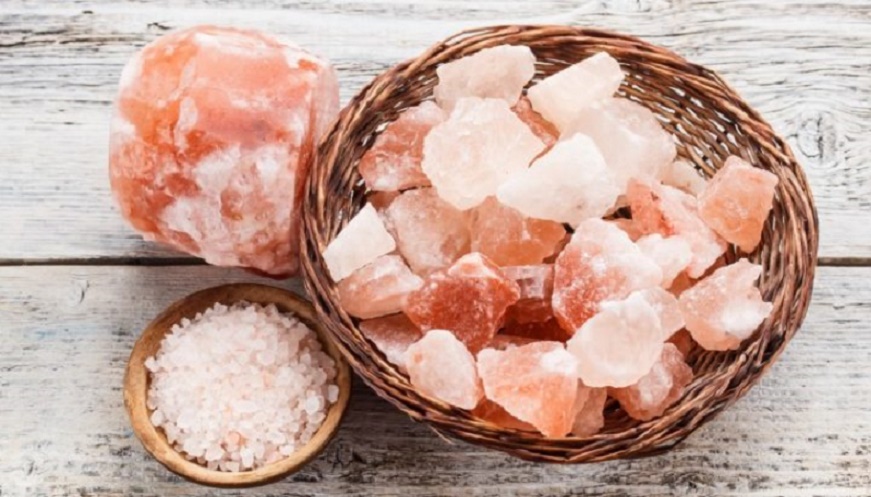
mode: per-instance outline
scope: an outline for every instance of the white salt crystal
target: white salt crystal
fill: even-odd
[[[661,284],[662,288],[669,288],[676,277],[689,266],[692,261],[693,256],[690,244],[682,237],[678,235],[667,237],[655,233],[639,238],[636,243],[642,253],[657,263],[661,269],[663,276]]]
[[[659,179],[666,185],[679,189],[694,196],[698,196],[704,189],[707,183],[706,179],[701,175],[689,161],[680,159],[674,161],[661,169]]]
[[[395,241],[386,228],[373,206],[368,203],[347,224],[327,247],[323,254],[326,265],[333,279],[337,282],[345,278],[355,271],[372,262],[378,257],[393,251],[396,247]]]
[[[438,78],[438,83],[433,91],[437,103],[444,109],[450,111],[459,99],[466,97],[493,98],[505,100],[510,105],[514,105],[520,97],[523,88],[534,75],[535,57],[527,46],[504,45],[485,49],[438,67],[436,71]]]

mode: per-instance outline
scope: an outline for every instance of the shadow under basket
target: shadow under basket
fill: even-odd
[[[666,451],[747,392],[761,378],[799,328],[808,310],[816,264],[818,225],[814,203],[805,176],[786,143],[714,72],[689,62],[667,50],[629,36],[597,30],[563,26],[499,26],[466,31],[433,46],[417,58],[398,64],[374,79],[345,107],[330,133],[323,139],[307,185],[304,207],[302,262],[306,287],[325,328],[336,337],[338,345],[358,374],[379,394],[414,419],[427,422],[436,431],[529,460],[548,462],[577,463],[646,456]],[[627,76],[618,93],[651,109],[678,142],[678,153],[709,177],[733,154],[779,176],[773,209],[764,227],[761,245],[751,254],[739,254],[763,265],[764,271],[759,284],[764,298],[774,304],[772,314],[737,351],[709,353],[697,347],[687,358],[696,375],[681,399],[660,417],[643,423],[630,418],[612,402],[606,409],[606,426],[596,436],[547,439],[540,434],[503,428],[475,418],[469,413],[418,393],[409,382],[360,332],[352,318],[343,310],[322,256],[324,249],[365,202],[365,189],[355,166],[384,124],[395,119],[401,111],[431,98],[437,66],[488,47],[506,44],[529,46],[538,59],[535,79],[541,79],[602,50],[618,60]],[[733,260],[739,255],[732,251],[728,256]]]

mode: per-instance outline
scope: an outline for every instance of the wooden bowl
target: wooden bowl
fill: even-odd
[[[799,328],[808,309],[816,264],[818,225],[813,199],[804,173],[788,147],[763,118],[712,70],[692,63],[670,51],[630,36],[593,29],[565,26],[497,26],[466,31],[436,44],[415,58],[392,67],[374,79],[343,110],[330,132],[323,138],[307,184],[304,200],[302,262],[305,284],[325,327],[333,333],[355,370],[374,390],[413,418],[429,423],[437,431],[534,461],[577,463],[653,455],[669,449],[746,393],[770,367]],[[606,424],[602,431],[594,436],[550,439],[536,433],[499,427],[415,390],[404,373],[392,366],[358,328],[357,323],[343,308],[322,256],[325,247],[364,204],[366,192],[356,164],[380,131],[404,110],[432,98],[437,66],[486,48],[506,44],[528,46],[537,57],[536,81],[602,50],[612,54],[627,75],[618,93],[650,109],[676,140],[678,153],[708,178],[734,154],[778,176],[773,209],[765,225],[761,244],[752,254],[742,254],[764,267],[759,286],[764,298],[774,304],[772,314],[737,351],[709,352],[696,348],[687,358],[696,375],[681,399],[661,416],[644,423],[631,419],[613,403],[605,410]],[[728,255],[733,261],[738,253],[731,251]]]
[[[298,470],[322,451],[337,431],[349,401],[351,385],[350,368],[331,339],[320,326],[311,304],[290,292],[276,287],[254,284],[234,284],[210,288],[190,295],[174,303],[151,322],[142,333],[134,346],[126,368],[124,383],[124,403],[134,432],[147,451],[172,472],[198,483],[221,487],[255,486],[279,479]],[[335,360],[337,372],[336,382],[339,388],[339,399],[330,407],[326,419],[310,441],[289,457],[254,470],[241,472],[225,472],[215,471],[188,460],[171,446],[163,433],[150,422],[150,414],[146,401],[150,378],[144,364],[145,360],[158,352],[162,338],[183,318],[192,318],[218,302],[229,305],[241,301],[265,305],[274,304],[280,311],[294,315],[317,333],[325,351]]]

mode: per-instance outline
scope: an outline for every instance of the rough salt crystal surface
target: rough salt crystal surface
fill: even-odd
[[[372,146],[361,158],[358,169],[368,188],[375,191],[395,191],[429,185],[429,181],[421,168],[424,139],[432,128],[446,119],[446,113],[433,102],[426,101],[403,112],[395,121],[391,122],[377,138]]]
[[[465,98],[458,101],[448,120],[434,127],[425,140],[422,166],[440,197],[462,211],[476,206],[495,193],[498,187],[515,173],[527,168],[533,158],[540,154],[545,147],[541,140],[521,121],[504,100],[492,99]]]
[[[648,373],[635,384],[627,387],[609,389],[609,394],[618,401],[629,416],[637,420],[646,421],[662,415],[665,410],[676,402],[682,395],[687,385],[693,380],[693,370],[685,363],[683,354],[672,344],[668,343],[663,346],[660,358]]]
[[[408,293],[417,289],[423,284],[423,280],[411,271],[399,255],[386,255],[378,258],[371,263],[359,269],[337,284],[337,290],[343,309],[351,315],[360,318],[367,319],[400,312],[403,307]]]
[[[736,263],[720,268],[680,295],[679,301],[686,325],[694,340],[707,350],[727,350],[737,348],[744,339],[748,338],[769,315],[773,307],[771,303],[763,301],[759,290],[754,284],[760,275],[763,268],[742,259]]]
[[[485,255],[498,265],[503,266],[534,264],[540,263],[545,258],[555,253],[558,244],[566,236],[566,231],[560,223],[541,219],[528,218],[516,210],[501,203],[494,197],[490,197],[471,211],[471,250]]]
[[[323,254],[326,265],[334,281],[340,281],[381,256],[390,253],[396,248],[396,244],[373,206],[367,203],[348,223],[329,244]]]
[[[404,370],[406,362],[406,352],[409,346],[419,340],[423,335],[419,328],[403,314],[395,314],[388,316],[360,321],[359,328],[364,336],[373,342],[378,349],[383,353],[388,361]]]
[[[575,358],[565,350],[563,344],[555,342],[538,342],[501,351],[490,349],[482,350],[478,355],[478,368],[487,398],[500,405],[510,414],[520,420],[529,423],[547,437],[562,437],[570,432],[573,420],[571,415],[577,392],[577,364]]]
[[[282,314],[273,305],[237,304],[230,307],[217,304],[191,320],[183,319],[165,336],[156,355],[147,359],[145,365],[151,375],[147,401],[153,424],[164,432],[170,444],[188,459],[214,470],[236,472],[258,468],[285,458],[303,447],[314,435],[325,419],[329,406],[338,399],[339,389],[335,382],[336,372],[334,361],[323,351],[315,333],[294,317]]]
[[[406,352],[406,367],[412,385],[422,393],[431,396],[462,409],[473,409],[482,397],[481,383],[477,375],[475,359],[466,347],[451,332],[444,330],[430,330],[417,342],[411,345]]]
[[[533,106],[544,118],[553,123],[562,131],[566,130],[575,118],[578,112],[612,97],[619,87],[624,77],[618,62],[606,52],[600,52],[582,61],[546,78],[528,90],[527,95]]]
[[[535,265],[513,266],[501,267],[502,271],[506,277],[516,282],[520,289],[520,299],[508,309],[505,320],[521,324],[547,321],[553,318],[551,303],[553,291],[553,264],[536,264]]]
[[[693,258],[691,246],[685,239],[679,236],[663,237],[659,232],[638,238],[636,243],[642,253],[657,263],[662,271],[661,287],[667,288],[671,286],[675,278],[689,266]]]
[[[586,321],[583,325],[567,343],[568,351],[578,359],[580,377],[585,385],[593,387],[622,387],[632,385],[648,373],[661,354],[664,339],[660,322],[656,311],[640,293],[636,292],[624,300],[601,303],[601,312]]]
[[[519,299],[520,291],[517,284],[506,277],[494,264],[477,252],[462,257],[448,269],[438,271],[427,277],[422,287],[408,296],[405,312],[411,320],[423,330],[438,329],[450,330],[474,353],[479,351],[495,336],[507,308]]]
[[[663,184],[679,189],[694,196],[698,196],[705,188],[707,181],[688,160],[678,159],[672,162],[661,170],[659,178]]]
[[[657,287],[643,289],[638,292],[656,312],[659,318],[663,334],[663,339],[667,339],[684,327],[685,323],[677,298],[671,293],[664,289]]]
[[[478,418],[489,422],[501,427],[510,429],[526,431],[536,431],[535,427],[528,423],[521,421],[510,414],[503,408],[494,402],[485,398],[472,411],[472,415]]]
[[[512,109],[517,115],[548,148],[559,140],[559,131],[553,124],[546,120],[537,112],[533,109],[528,97],[522,96]]]
[[[621,218],[618,218],[608,221],[617,226],[626,233],[633,242],[637,242],[644,234],[638,224],[631,219]]]
[[[607,389],[603,388],[591,388],[578,381],[578,391],[575,404],[573,408],[574,418],[571,431],[572,435],[583,437],[592,435],[600,431],[605,424],[604,411],[605,404],[607,400]]]
[[[521,95],[523,87],[531,80],[535,71],[535,58],[530,49],[525,46],[502,45],[481,50],[475,53],[437,67],[438,83],[434,89],[434,96],[439,105],[446,110],[452,110],[459,100],[466,97],[500,99],[513,106]]]
[[[213,265],[248,267],[275,276],[291,275],[298,270],[299,226],[302,191],[317,141],[338,111],[338,84],[331,64],[282,39],[251,30],[199,26],[160,37],[134,56],[123,70],[111,130],[109,170],[112,189],[124,217],[148,240],[155,240],[201,257]]]
[[[534,162],[530,168],[521,169],[497,189],[497,196],[499,201],[518,210],[526,216],[575,225],[588,218],[601,217],[611,208],[620,192],[614,177],[596,146],[590,138],[581,134],[577,134],[558,143]]]
[[[773,205],[774,192],[778,182],[777,176],[767,171],[753,167],[738,157],[730,156],[722,167],[713,177],[699,197],[698,208],[700,217],[715,231],[727,241],[736,245],[744,252],[752,252],[760,242],[764,223]]]

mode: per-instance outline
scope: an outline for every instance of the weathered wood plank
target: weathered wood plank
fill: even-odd
[[[205,22],[251,26],[286,34],[314,51],[330,57],[339,69],[344,101],[387,66],[415,54],[434,41],[465,27],[504,22],[566,23],[599,26],[643,36],[722,72],[793,146],[813,184],[821,220],[821,254],[827,261],[871,259],[871,138],[866,126],[871,120],[871,8],[867,1],[826,2],[813,0],[747,1],[630,0],[529,2],[502,0],[491,1],[303,2],[288,0],[251,1],[187,0],[183,2],[146,2],[5,0],[0,7],[0,211],[0,260],[123,257],[176,257],[172,252],[141,241],[119,218],[108,191],[106,165],[108,116],[116,79],[126,58],[137,48],[166,30]]]
[[[575,467],[530,464],[462,443],[448,444],[423,426],[412,422],[358,383],[341,433],[321,457],[295,476],[271,486],[245,491],[244,495],[428,495],[435,496],[562,495],[657,496],[693,495],[812,496],[871,497],[871,329],[867,325],[871,295],[871,268],[821,268],[815,297],[805,326],[767,377],[745,398],[669,454],[648,459]],[[124,364],[139,330],[167,304],[197,289],[226,282],[257,279],[240,272],[213,268],[65,267],[0,268],[0,476],[0,496],[92,495],[119,496],[243,495],[241,491],[221,491],[195,486],[170,474],[144,452],[130,431],[122,405],[121,386]]]

